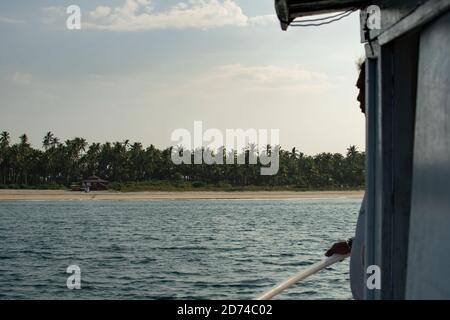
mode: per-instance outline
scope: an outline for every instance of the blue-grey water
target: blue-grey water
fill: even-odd
[[[297,199],[293,200],[215,200],[129,201],[36,201],[0,202],[0,299],[252,299],[266,289],[296,272],[322,259],[324,251],[337,239],[346,239],[353,234],[361,199]],[[311,277],[280,295],[279,299],[351,299],[347,260]],[[66,283],[69,274],[65,272],[69,265],[78,265],[81,269],[81,290],[68,290]]]

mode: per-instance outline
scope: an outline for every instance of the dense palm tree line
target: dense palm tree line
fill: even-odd
[[[161,150],[151,145],[145,149],[141,143],[119,142],[93,143],[89,145],[84,138],[76,138],[62,142],[50,132],[44,136],[41,150],[33,148],[29,142],[26,134],[20,136],[18,143],[12,144],[9,132],[1,132],[0,137],[0,188],[26,187],[30,186],[46,188],[68,186],[93,174],[110,181],[113,186],[125,183],[154,182],[163,181],[175,186],[184,186],[189,185],[194,187],[217,186],[241,187],[246,186],[264,186],[268,187],[285,186],[308,189],[328,189],[361,188],[364,184],[364,153],[357,150],[355,146],[350,146],[345,155],[337,153],[321,153],[314,156],[305,155],[294,148],[290,151],[280,149],[280,165],[278,174],[271,176],[260,176],[260,164],[209,165],[205,164],[199,165],[174,165],[171,159],[172,148]],[[255,146],[251,145],[240,153],[248,159],[251,153],[257,153]]]

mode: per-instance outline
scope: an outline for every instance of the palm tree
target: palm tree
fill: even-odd
[[[20,141],[20,145],[24,147],[27,146],[29,146],[29,142],[28,142],[29,140],[27,134],[24,134],[19,137]]]
[[[25,185],[29,184],[28,183],[28,176],[29,168],[31,164],[31,157],[30,157],[33,149],[31,147],[28,140],[28,135],[24,134],[19,137],[20,141],[19,145],[18,146],[17,161],[20,177],[20,178]]]
[[[123,143],[119,142],[114,142],[113,146],[111,162],[112,166],[112,176],[114,181],[121,181],[126,180],[126,172],[127,154],[127,150],[128,140]]]
[[[44,150],[46,150],[47,151],[51,146],[55,137],[51,131],[49,131],[44,137],[42,145],[43,145]]]
[[[364,174],[363,175],[364,170],[364,166],[361,160],[361,154],[353,144],[347,150],[345,165],[345,176],[347,179],[347,185],[353,187],[357,187],[362,183]]]
[[[7,168],[7,159],[9,151],[10,140],[10,136],[8,132],[4,131],[0,133],[0,173],[2,177],[3,184],[6,184],[7,176],[6,170]]]
[[[54,148],[58,146],[60,144],[59,139],[60,138],[54,137],[53,137],[51,141],[51,146]]]
[[[10,143],[10,135],[7,131],[3,131],[0,135],[0,146],[3,147],[8,147]]]
[[[99,172],[99,157],[101,149],[101,144],[99,143],[94,143],[89,146],[89,147],[81,162],[83,163],[83,168],[84,176],[89,176],[93,174],[98,174]]]
[[[130,172],[131,178],[132,180],[136,181],[140,181],[144,179],[145,175],[145,154],[141,143],[134,143],[131,147],[129,151],[129,166],[128,171]]]
[[[85,139],[76,137],[78,138],[70,140],[66,140],[65,145],[65,160],[67,173],[66,174],[66,183],[70,183],[72,181],[81,179],[81,172],[80,161],[82,154],[86,149],[88,145]]]

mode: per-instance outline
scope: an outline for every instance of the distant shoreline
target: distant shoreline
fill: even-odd
[[[124,192],[103,191],[86,193],[60,190],[17,190],[7,189],[5,190],[0,190],[0,201],[16,201],[29,200],[40,201],[87,200],[179,200],[202,199],[299,199],[312,199],[316,198],[320,199],[335,198],[362,198],[365,191],[235,191],[231,192],[223,191],[172,191],[168,192],[162,191]]]

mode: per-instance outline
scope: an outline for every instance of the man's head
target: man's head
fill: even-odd
[[[361,112],[365,114],[365,62],[363,61],[362,63],[358,64],[359,70],[360,70],[358,79],[356,85],[359,90],[359,95],[358,93],[357,100],[359,101],[360,105]]]

